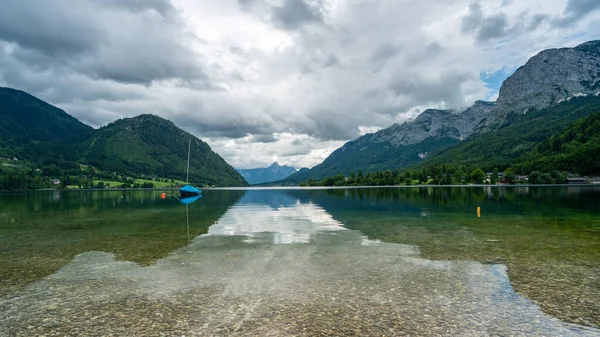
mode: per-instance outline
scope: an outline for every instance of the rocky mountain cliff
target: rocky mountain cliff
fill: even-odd
[[[403,146],[415,144],[424,141],[429,138],[433,138],[437,139],[447,137],[454,139],[463,140],[470,136],[477,125],[492,112],[496,104],[491,102],[477,101],[474,105],[461,112],[456,112],[449,110],[445,110],[427,109],[415,119],[401,124],[395,124],[388,128],[384,129],[372,134],[368,134],[357,139],[354,144],[350,142],[343,146],[363,145],[373,142],[388,142],[393,146]]]
[[[365,172],[406,167],[459,144],[468,138],[491,132],[516,122],[528,112],[535,111],[556,105],[576,97],[591,95],[600,95],[600,41],[591,41],[572,48],[551,49],[540,52],[506,79],[500,88],[499,97],[496,102],[488,102],[478,101],[464,111],[454,111],[429,109],[420,114],[416,119],[392,126],[372,134],[368,134],[348,143],[336,150],[323,162],[307,172],[297,173],[286,179],[286,183],[297,183],[311,178],[316,179],[341,173],[346,175],[361,170]]]
[[[290,166],[285,165],[281,166],[276,162],[270,166],[266,168],[244,169],[236,169],[246,180],[250,185],[256,184],[267,183],[276,181],[284,179],[293,174],[298,170]]]
[[[531,58],[504,81],[500,89],[496,107],[492,114],[477,127],[476,133],[491,131],[506,123],[508,114],[525,114],[529,111],[541,109],[555,105],[575,97],[591,95],[600,95],[600,41],[590,41],[572,48],[549,49],[541,52]]]

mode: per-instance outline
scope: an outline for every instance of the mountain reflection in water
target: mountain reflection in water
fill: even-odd
[[[546,315],[533,303],[513,291],[504,265],[464,261],[433,261],[421,257],[419,246],[368,240],[363,233],[346,225],[346,219],[356,226],[367,226],[365,218],[392,226],[391,217],[398,226],[410,226],[424,218],[420,215],[426,207],[434,220],[441,215],[436,203],[404,202],[394,197],[387,199],[354,191],[249,190],[210,227],[207,234],[197,236],[186,246],[175,250],[152,265],[142,266],[133,262],[117,261],[112,253],[93,251],[81,254],[54,274],[25,288],[18,294],[0,299],[0,334],[15,335],[30,332],[34,334],[139,335],[181,334],[190,335],[433,335],[437,334],[469,336],[492,335],[598,335],[598,331],[566,324]],[[193,227],[196,220],[190,212],[204,200],[190,204],[189,226]],[[361,207],[374,210],[359,217]]]

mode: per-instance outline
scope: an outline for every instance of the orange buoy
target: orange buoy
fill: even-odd
[[[162,193],[161,196],[162,199],[165,199],[166,197],[166,193]]]

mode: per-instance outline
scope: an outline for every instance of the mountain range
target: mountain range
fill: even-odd
[[[575,47],[545,50],[531,58],[503,82],[496,102],[478,101],[466,109],[457,111],[429,109],[422,112],[418,117],[348,142],[336,150],[320,164],[311,169],[295,173],[280,183],[285,184],[295,184],[312,179],[320,180],[324,177],[340,174],[347,175],[361,171],[368,172],[450,162],[469,165],[474,164],[487,168],[498,166],[509,166],[511,162],[533,149],[536,144],[580,119],[600,110],[600,41],[590,41]]]
[[[130,176],[155,176],[172,179],[185,179],[188,153],[188,144],[190,144],[190,182],[200,185],[233,186],[247,186],[247,182],[235,169],[228,164],[203,141],[180,129],[171,122],[158,116],[145,114],[132,118],[120,119],[98,129],[94,129],[55,107],[22,91],[8,88],[0,88],[0,157],[15,162],[20,166],[42,167],[55,165],[70,168],[78,168],[77,164],[90,165],[99,170]],[[3,166],[17,166],[4,163]]]
[[[285,165],[281,166],[276,162],[275,162],[268,167],[264,168],[244,169],[236,169],[245,179],[248,183],[252,185],[257,184],[268,183],[284,179],[298,171],[293,167]]]
[[[477,101],[469,108],[453,110],[427,109],[414,119],[362,136],[343,145],[316,167],[298,170],[275,163],[267,168],[237,171],[228,164],[203,141],[180,129],[168,120],[149,114],[118,120],[98,129],[94,129],[59,109],[22,91],[0,87],[0,169],[25,167],[29,169],[40,168],[45,173],[55,169],[79,171],[85,167],[126,176],[154,176],[172,179],[184,179],[189,141],[191,144],[190,182],[201,185],[232,186],[267,183],[290,185],[340,174],[364,173],[392,169],[416,168],[439,164],[465,165],[490,171],[496,168],[503,169],[516,165],[521,168],[554,167],[588,173],[596,173],[577,164],[574,158],[585,156],[588,162],[600,161],[600,151],[595,150],[598,143],[595,127],[584,127],[586,123],[598,123],[597,119],[587,118],[600,112],[600,41],[591,41],[572,48],[547,49],[532,57],[503,82],[496,102]],[[557,139],[569,143],[563,148],[556,146]],[[562,149],[569,149],[569,154],[561,153]]]

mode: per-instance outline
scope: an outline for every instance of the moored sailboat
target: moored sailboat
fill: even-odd
[[[186,183],[183,187],[179,189],[180,196],[183,198],[196,196],[200,195],[202,191],[199,189],[191,185],[189,185],[189,172],[190,158],[191,142],[191,138],[190,138],[188,146],[188,157],[187,164]]]

